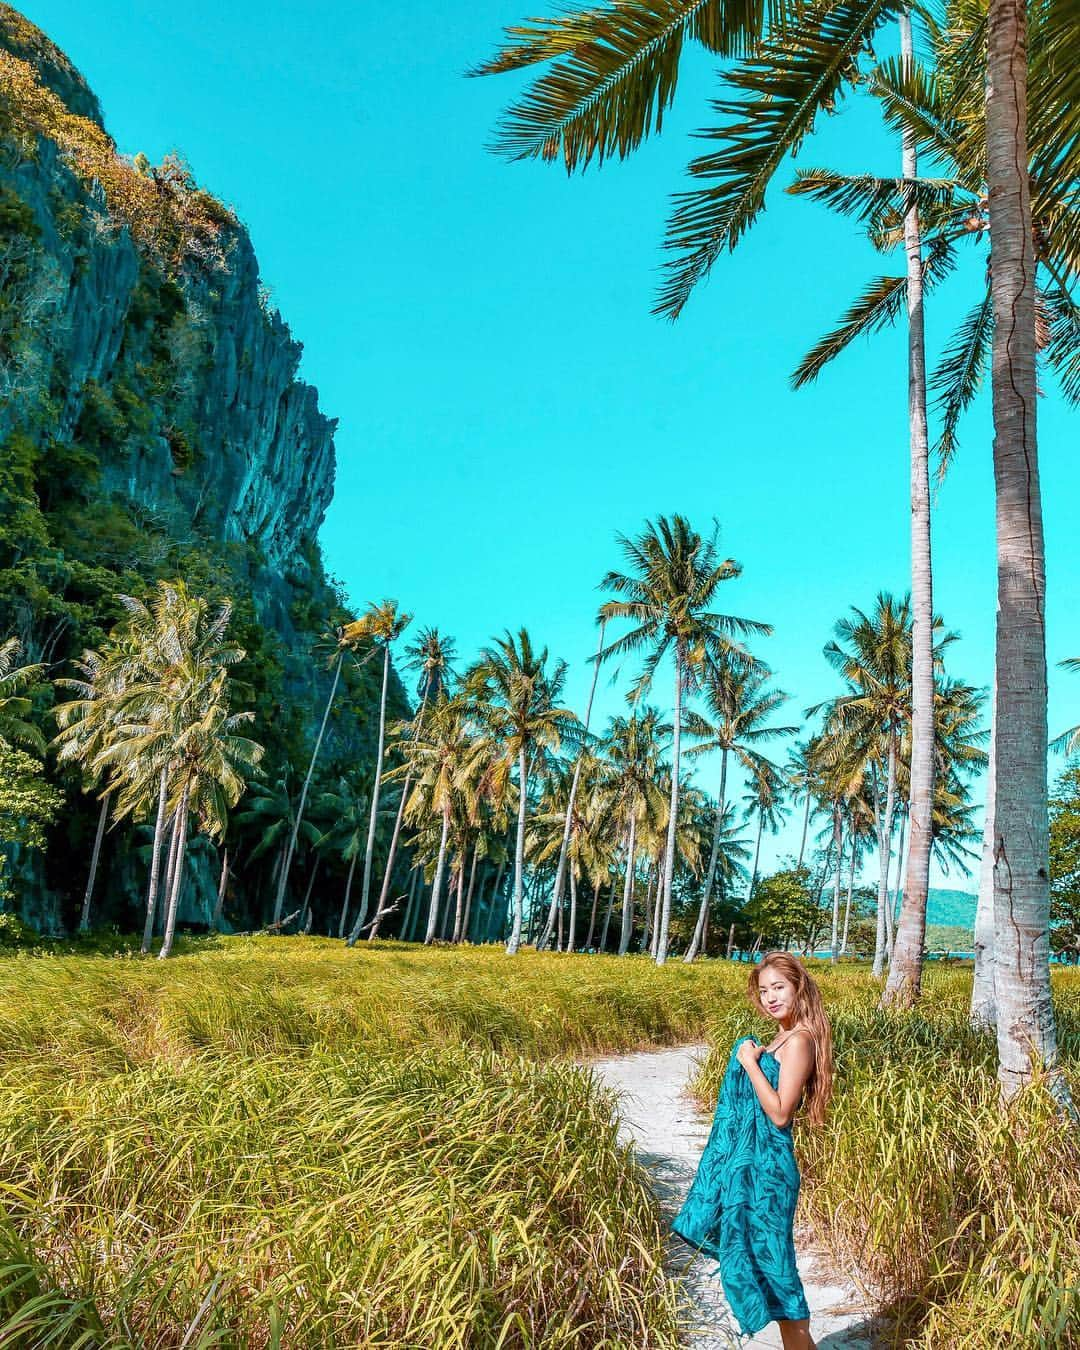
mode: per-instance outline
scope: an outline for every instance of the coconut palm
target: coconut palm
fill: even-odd
[[[519,951],[524,909],[524,863],[530,766],[535,756],[557,748],[576,720],[571,710],[559,706],[566,675],[565,663],[557,662],[551,673],[547,672],[548,650],[535,651],[525,627],[515,636],[508,631],[483,651],[464,679],[474,714],[487,736],[498,746],[499,759],[506,774],[515,763],[518,771],[518,829],[515,852],[513,929],[506,950],[511,956]]]
[[[92,767],[98,755],[109,743],[117,722],[119,701],[128,683],[138,672],[138,651],[128,643],[122,646],[114,641],[106,646],[104,654],[88,650],[74,664],[79,678],[59,678],[55,682],[58,687],[76,695],[55,708],[54,712],[60,729],[52,743],[59,763],[74,763],[80,766],[85,790],[93,789],[101,780],[100,768]],[[87,882],[80,914],[79,931],[89,930],[90,908],[112,796],[112,789],[106,788],[100,795],[100,805]]]
[[[720,751],[720,774],[712,844],[696,930],[683,961],[690,964],[701,950],[719,854],[721,834],[726,810],[726,787],[729,755],[734,754],[736,762],[752,775],[765,760],[757,747],[775,737],[796,734],[796,726],[771,726],[766,724],[788,697],[780,691],[768,689],[763,675],[711,661],[704,666],[700,691],[709,715],[692,712],[685,719],[686,731],[701,742],[689,751],[691,756]]]
[[[662,750],[672,732],[672,725],[662,722],[657,708],[636,706],[630,716],[612,718],[602,739],[603,753],[612,770],[605,791],[607,810],[613,820],[619,822],[625,839],[624,882],[622,921],[618,954],[627,954],[632,933],[634,880],[638,855],[638,830],[659,836],[666,828],[669,805],[659,785]]]
[[[597,650],[593,660],[593,670],[586,710],[581,732],[582,747],[575,762],[574,772],[569,788],[567,806],[564,815],[564,825],[551,901],[545,928],[538,944],[539,949],[544,949],[549,941],[556,914],[561,901],[571,829],[574,816],[576,799],[591,720],[592,709],[604,643],[606,624],[602,617],[600,621]]]
[[[347,625],[343,632],[352,643],[370,644],[377,650],[381,648],[383,655],[377,747],[370,801],[370,812],[365,851],[359,914],[350,937],[349,946],[355,942],[365,923],[369,903],[375,840],[385,747],[386,709],[392,644],[411,621],[411,615],[401,613],[395,600],[384,600],[380,605],[371,604],[361,618]]]
[[[0,738],[10,743],[43,753],[45,748],[44,739],[39,729],[26,719],[33,705],[26,692],[42,679],[44,666],[40,664],[19,665],[23,645],[17,637],[11,636],[0,643]]]
[[[747,904],[753,900],[759,874],[760,851],[763,834],[766,827],[774,836],[782,824],[787,810],[785,802],[785,779],[776,766],[762,756],[753,767],[749,789],[743,798],[743,820],[748,822],[756,817],[757,827],[754,853],[747,899]]]
[[[660,661],[671,650],[674,669],[672,769],[667,841],[662,874],[661,920],[657,945],[657,965],[666,960],[671,909],[681,757],[681,734],[684,696],[699,677],[707,658],[749,669],[761,668],[736,638],[771,633],[768,625],[711,610],[721,583],[740,575],[741,568],[732,558],[719,558],[716,523],[707,538],[697,533],[681,515],[660,517],[633,540],[621,535],[617,538],[631,568],[630,573],[609,572],[600,585],[624,598],[607,601],[599,611],[604,619],[630,619],[634,628],[603,650],[603,657],[645,651],[644,668],[634,687],[637,698],[649,689]]]
[[[368,791],[343,776],[338,781],[334,790],[322,793],[315,803],[323,816],[333,823],[314,840],[314,848],[336,852],[348,866],[337,931],[338,938],[344,938],[353,882],[357,862],[363,851],[370,813],[370,800]]]
[[[440,692],[428,708],[422,733],[404,736],[394,747],[403,762],[387,776],[391,779],[407,776],[413,785],[405,809],[406,820],[419,828],[415,846],[416,855],[434,864],[433,886],[424,941],[429,944],[436,938],[440,918],[447,857],[453,815],[464,786],[468,784],[468,767],[482,750],[469,725],[465,701]]]
[[[819,115],[832,111],[844,88],[860,78],[859,63],[875,32],[899,7],[891,0],[850,0],[799,6],[783,2],[747,8],[722,0],[625,0],[617,5],[585,7],[509,28],[505,45],[475,72],[484,75],[546,66],[499,122],[494,149],[510,158],[562,159],[569,171],[629,154],[660,126],[676,92],[682,53],[694,41],[717,55],[747,59],[726,77],[737,97],[710,104],[719,122],[700,134],[721,147],[689,165],[692,178],[707,185],[677,195],[666,244],[675,254],[656,308],[674,318],[719,256],[735,245],[763,209],[765,192],[774,172],[812,130]]]
[[[151,655],[168,661],[159,671],[149,667],[145,681],[126,688],[120,701],[123,717],[96,762],[110,771],[117,790],[117,817],[145,810],[162,770],[164,756],[174,821],[172,878],[167,895],[162,959],[171,954],[190,823],[213,838],[223,835],[227,810],[237,803],[262,756],[262,747],[238,732],[255,715],[229,711],[228,668],[243,658],[243,652],[223,641],[232,609],[227,603],[212,614],[206,600],[189,596],[180,582],[161,587],[149,612],[161,639]],[[137,619],[144,622],[145,605]]]
[[[420,703],[415,723],[416,735],[422,729],[425,710],[429,701],[446,689],[454,674],[455,644],[452,638],[443,636],[436,627],[428,627],[421,630],[416,642],[406,647],[405,668],[418,672],[417,693]],[[376,909],[377,915],[382,915],[386,909],[396,858],[406,803],[411,789],[411,779],[406,775],[400,796],[384,871],[383,881]],[[381,920],[377,917],[371,928],[369,938],[374,941],[378,936]]]
[[[333,673],[323,714],[313,747],[296,812],[293,828],[286,847],[285,857],[279,875],[273,910],[273,924],[280,922],[300,825],[303,820],[314,773],[337,691],[344,662],[347,655],[356,655],[358,650],[364,651],[363,660],[367,660],[376,650],[366,629],[355,630],[355,623],[350,623],[323,634],[319,646],[329,651],[327,666]]]
[[[879,978],[885,964],[887,883],[892,844],[902,728],[910,716],[911,629],[910,608],[906,599],[898,601],[886,593],[880,593],[871,616],[853,607],[853,618],[839,620],[835,627],[836,638],[825,647],[826,658],[848,683],[850,691],[830,703],[828,719],[835,741],[842,727],[861,752],[872,786],[872,794],[878,826],[879,862],[878,913],[873,973]]]

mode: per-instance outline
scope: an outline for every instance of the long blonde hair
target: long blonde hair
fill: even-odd
[[[798,958],[785,951],[769,951],[764,954],[759,964],[751,971],[748,982],[748,997],[753,1007],[764,1016],[768,1015],[761,1001],[759,979],[765,968],[774,967],[796,987],[793,1012],[797,1023],[810,1033],[815,1048],[814,1067],[805,1089],[806,1117],[812,1126],[822,1126],[833,1087],[833,1060],[831,1027],[816,983]]]

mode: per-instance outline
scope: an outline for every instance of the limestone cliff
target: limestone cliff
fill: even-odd
[[[18,633],[29,659],[60,663],[98,641],[117,616],[116,594],[141,590],[159,576],[184,575],[206,593],[228,594],[237,602],[236,637],[250,652],[246,672],[271,766],[302,766],[326,681],[311,652],[317,634],[346,612],[324,576],[316,535],[334,490],[334,421],[320,412],[316,390],[297,376],[301,350],[280,314],[268,307],[250,237],[231,211],[198,187],[186,166],[172,157],[159,166],[121,156],[107,135],[97,101],[69,60],[15,10],[0,4],[0,637]],[[329,774],[371,758],[372,672],[350,670],[324,761]],[[30,917],[51,928],[69,924],[79,880],[50,866],[23,905]],[[104,885],[113,918],[126,922],[139,892],[132,841],[110,843]],[[186,902],[186,918],[205,918],[214,899],[214,859],[208,855]],[[235,883],[235,910],[249,918],[257,909],[250,876]],[[88,805],[74,814],[74,844],[81,849],[92,813]],[[400,686],[394,685],[392,707],[405,710]]]

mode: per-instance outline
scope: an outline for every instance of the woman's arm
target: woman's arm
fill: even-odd
[[[805,1032],[794,1032],[784,1043],[785,1053],[780,1062],[778,1090],[773,1089],[757,1060],[764,1048],[747,1040],[740,1048],[736,1057],[746,1070],[764,1112],[775,1125],[782,1128],[789,1123],[800,1101],[804,1087],[814,1068],[814,1049],[811,1037]]]

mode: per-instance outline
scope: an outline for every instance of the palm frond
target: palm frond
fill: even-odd
[[[935,406],[942,415],[942,427],[935,449],[938,460],[938,477],[943,479],[957,448],[957,427],[961,416],[976,394],[984,372],[993,328],[993,302],[989,287],[983,298],[966,317],[943,353],[940,363],[931,378],[929,387],[935,394]]]
[[[907,131],[914,135],[918,149],[936,160],[948,162],[956,171],[960,183],[972,194],[979,194],[984,177],[984,161],[971,162],[964,152],[969,133],[956,111],[940,78],[917,63],[910,65],[899,57],[891,57],[878,64],[867,81],[867,90],[880,100],[887,124],[899,133]]]
[[[817,378],[824,367],[844,350],[859,336],[877,331],[896,322],[904,312],[906,303],[906,277],[877,277],[853,303],[842,317],[839,326],[820,339],[801,361],[792,376],[792,386],[796,389]],[[930,246],[923,264],[923,291],[928,292],[953,269],[954,254],[946,241],[939,246]]]
[[[797,170],[796,179],[786,190],[789,194],[804,196],[844,216],[872,225],[892,215],[902,215],[914,202],[921,221],[931,218],[939,219],[941,211],[955,206],[957,182],[950,178],[884,178],[867,174],[849,175],[822,168]]]
[[[1080,309],[1067,291],[1060,287],[1042,293],[1042,298],[1048,319],[1048,337],[1041,354],[1058,375],[1062,391],[1068,401],[1075,406],[1080,402]]]
[[[697,40],[713,52],[732,57],[747,57],[768,25],[783,30],[786,7],[781,0],[616,0],[609,4],[535,20],[506,29],[506,42],[495,55],[468,73],[482,75],[521,70],[549,62],[554,63],[499,120],[492,149],[512,159],[562,157],[569,172],[612,156],[625,157],[653,132],[661,129],[664,112],[674,100],[683,48],[688,40]]]
[[[679,255],[669,265],[654,312],[677,318],[694,290],[724,250],[733,248],[764,207],[766,191],[776,171],[789,154],[796,152],[821,111],[831,111],[845,86],[858,76],[858,59],[879,26],[897,10],[896,0],[842,0],[834,4],[819,4],[801,12],[798,29],[782,41],[765,41],[757,53],[727,78],[739,97],[712,102],[721,124],[700,133],[705,139],[719,143],[718,149],[691,162],[689,173],[707,185],[677,195],[664,246]]]

